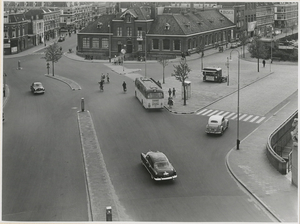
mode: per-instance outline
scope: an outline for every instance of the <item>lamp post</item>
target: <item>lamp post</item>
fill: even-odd
[[[146,64],[147,66],[146,60],[147,62],[147,56],[146,55],[147,51],[146,47],[147,47],[146,35],[146,31],[141,31],[145,33],[145,47],[144,45],[145,50],[144,48],[145,54],[144,60],[145,62],[145,78],[147,75],[147,69]]]
[[[109,62],[111,62],[111,29],[110,25],[108,25],[109,31]]]
[[[270,63],[270,72],[271,72],[272,58],[272,53],[273,41],[273,37],[272,35],[271,42],[271,50]]]
[[[239,150],[239,146],[240,142],[239,137],[239,97],[240,81],[240,53],[237,49],[233,49],[230,53],[230,60],[231,58],[231,54],[234,50],[235,51],[238,53],[238,87],[237,94],[238,92],[237,97],[237,138],[236,145],[237,143],[236,149]]]
[[[229,57],[227,57],[227,62],[225,64],[227,67],[227,87],[229,84]]]

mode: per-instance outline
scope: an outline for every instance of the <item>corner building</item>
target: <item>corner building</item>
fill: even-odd
[[[144,56],[146,50],[147,59],[156,59],[160,57],[172,58],[181,55],[182,52],[191,54],[225,44],[234,40],[233,35],[236,25],[223,15],[216,9],[211,9],[203,11],[190,10],[189,12],[185,11],[180,11],[176,12],[172,11],[164,12],[164,7],[156,7],[152,6],[132,7],[124,11],[119,13],[101,16],[94,22],[86,27],[78,33],[77,44],[77,54],[81,56],[93,56],[94,59],[107,59],[120,55],[123,48],[126,52],[125,56],[127,60],[135,60],[140,56]]]

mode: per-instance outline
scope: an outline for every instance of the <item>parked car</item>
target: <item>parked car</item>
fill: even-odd
[[[33,82],[30,87],[31,92],[34,94],[43,94],[45,93],[45,89],[42,84],[41,82]]]
[[[64,36],[60,36],[58,40],[58,42],[62,42],[65,41],[65,37]]]
[[[176,171],[172,165],[169,161],[167,157],[164,153],[158,151],[154,152],[155,151],[150,151],[145,154],[141,152],[141,159],[142,163],[149,173],[152,179],[156,181],[171,180],[173,180],[178,177]]]
[[[221,134],[221,136],[228,127],[229,127],[229,123],[228,118],[227,120],[224,116],[218,115],[211,115],[208,120],[208,124],[206,126],[206,133],[209,134]]]
[[[237,48],[238,47],[237,43],[231,43],[230,49],[231,48]]]

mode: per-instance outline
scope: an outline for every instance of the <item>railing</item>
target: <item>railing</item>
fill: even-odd
[[[285,175],[289,172],[291,164],[290,157],[290,156],[284,159],[282,156],[282,152],[284,148],[291,139],[291,132],[293,129],[292,124],[294,120],[294,118],[298,117],[298,111],[295,111],[293,114],[272,133],[269,136],[266,148],[267,150],[267,157],[271,163],[280,173]]]

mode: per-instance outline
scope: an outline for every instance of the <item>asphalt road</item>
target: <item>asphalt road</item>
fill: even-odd
[[[164,110],[158,111],[146,111],[134,96],[134,85],[132,80],[119,74],[113,74],[107,67],[94,63],[75,62],[63,57],[55,66],[56,74],[72,79],[81,85],[82,91],[73,91],[65,84],[44,76],[46,71],[45,62],[37,54],[22,59],[23,70],[16,70],[17,59],[6,60],[3,67],[9,76],[7,80],[11,91],[11,96],[5,110],[3,153],[3,220],[44,221],[81,221],[88,220],[87,198],[83,162],[76,115],[82,96],[85,100],[86,107],[91,113],[99,142],[105,161],[109,175],[118,197],[130,220],[137,221],[194,221],[201,222],[222,221],[229,222],[272,221],[256,202],[241,189],[226,170],[225,161],[226,154],[235,144],[235,129],[236,123],[232,121],[229,128],[223,136],[208,136],[203,132],[208,118],[194,115],[174,115]],[[140,154],[149,150],[160,150],[166,153],[178,172],[178,179],[170,182],[154,183],[140,161]],[[45,95],[33,96],[29,91],[29,84],[38,79],[43,83],[47,91]],[[242,122],[240,132],[241,140],[257,127],[257,124]],[[104,92],[99,91],[98,82],[102,73],[110,72],[111,83],[104,85]],[[122,81],[127,81],[128,91],[125,95],[122,91]]]

